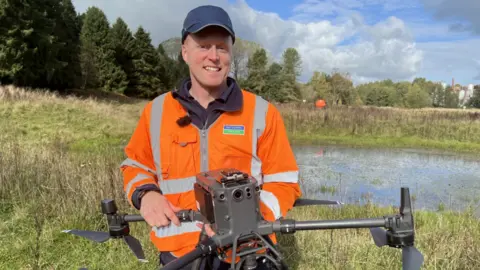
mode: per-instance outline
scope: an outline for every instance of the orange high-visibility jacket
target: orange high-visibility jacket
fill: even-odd
[[[201,172],[226,167],[232,167],[250,174],[263,184],[261,195],[261,211],[265,220],[272,221],[284,216],[293,207],[294,201],[302,195],[298,183],[298,168],[288,140],[283,121],[277,108],[259,96],[242,89],[243,97],[243,108],[236,112],[224,112],[208,129],[200,129],[192,124],[182,127],[176,123],[178,118],[184,117],[187,113],[181,104],[175,100],[170,92],[161,95],[148,103],[142,112],[139,122],[125,150],[127,157],[121,166],[124,179],[124,190],[130,203],[135,189],[143,185],[156,184],[171,203],[181,208],[198,210],[193,190],[195,175]],[[193,223],[184,223],[179,227],[171,223],[168,227],[159,228],[153,227],[150,236],[152,241],[159,251],[169,251],[176,256],[181,256],[194,249],[199,239],[200,229]]]

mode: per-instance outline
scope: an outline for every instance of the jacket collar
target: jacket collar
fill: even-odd
[[[243,105],[243,94],[241,89],[236,81],[232,77],[227,77],[227,87],[222,93],[214,102],[218,104],[214,105],[218,109],[222,111],[227,111],[231,112],[240,110]],[[174,98],[184,102],[191,103],[195,101],[191,95],[189,91],[191,87],[191,78],[187,77],[180,82],[177,87],[172,93]]]

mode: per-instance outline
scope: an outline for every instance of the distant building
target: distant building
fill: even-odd
[[[439,83],[442,85],[444,91],[447,87],[447,83],[442,81],[442,82]]]
[[[464,106],[469,100],[473,95],[474,91],[474,85],[472,84],[467,85],[469,86],[462,86],[458,93],[459,93],[459,102],[461,106]]]

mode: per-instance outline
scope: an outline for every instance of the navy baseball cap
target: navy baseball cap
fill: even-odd
[[[232,37],[233,43],[235,42],[235,35],[230,17],[225,10],[217,6],[208,5],[204,5],[193,9],[187,15],[184,21],[182,32],[182,44],[189,33],[196,33],[200,31],[209,26],[218,26],[222,27],[229,32]]]

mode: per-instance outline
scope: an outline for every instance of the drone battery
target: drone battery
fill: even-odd
[[[213,203],[213,200],[210,193],[197,183],[194,183],[194,191],[198,209],[202,215],[206,218],[209,223],[214,223],[215,221],[215,215]]]

